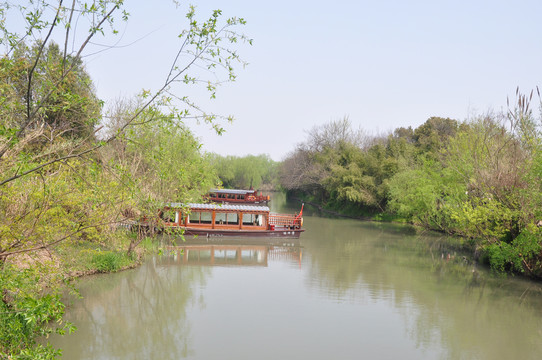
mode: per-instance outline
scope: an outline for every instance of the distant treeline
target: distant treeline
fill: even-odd
[[[223,188],[246,189],[253,188],[257,190],[275,190],[278,186],[278,169],[279,163],[272,160],[269,156],[264,154],[260,155],[250,155],[242,157],[232,156],[228,156],[224,157],[213,153],[210,157],[212,166],[222,182]]]
[[[299,145],[280,165],[280,185],[291,193],[313,201],[328,209],[356,216],[392,217],[434,230],[464,237],[466,245],[471,246],[479,256],[496,270],[522,273],[539,279],[542,275],[541,229],[542,219],[542,152],[541,122],[529,108],[529,98],[517,93],[517,105],[505,114],[488,114],[463,122],[448,118],[432,117],[415,129],[402,127],[385,136],[369,136],[361,130],[353,129],[348,119],[332,122],[309,131],[307,140]]]

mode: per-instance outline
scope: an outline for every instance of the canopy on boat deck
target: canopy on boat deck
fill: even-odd
[[[225,194],[249,194],[257,192],[255,190],[251,190],[233,189],[212,189],[211,188],[210,193],[215,193],[220,194],[218,193]]]
[[[181,203],[171,203],[166,205],[167,207],[172,208],[189,208],[193,210],[222,210],[237,211],[252,212],[256,211],[263,212],[268,212],[270,211],[269,207],[265,206],[242,205],[230,204],[220,204],[212,203],[208,204],[200,203],[189,203],[185,204]]]

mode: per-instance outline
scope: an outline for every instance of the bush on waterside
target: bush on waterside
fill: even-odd
[[[123,266],[128,264],[129,261],[124,254],[107,251],[103,252],[98,252],[92,256],[92,264],[95,269],[100,272],[114,272],[120,270]]]
[[[44,338],[53,333],[62,334],[74,331],[75,327],[70,323],[63,320],[65,306],[61,301],[61,293],[53,291],[48,293],[43,292],[40,285],[41,279],[39,269],[21,269],[9,264],[5,264],[0,270],[0,289],[2,289],[2,301],[0,301],[0,359],[53,359],[59,357],[61,352],[50,345],[38,344],[37,338]]]
[[[541,265],[538,258],[542,250],[542,231],[533,224],[529,224],[510,244],[502,241],[491,245],[488,248],[489,261],[492,268],[498,271],[513,271],[524,274],[526,270],[534,274],[540,272]]]

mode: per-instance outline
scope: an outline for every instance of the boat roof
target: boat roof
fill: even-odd
[[[210,192],[213,193],[219,193],[238,194],[242,194],[253,193],[257,191],[255,190],[251,190],[233,189],[211,189]]]
[[[176,208],[187,207],[191,209],[202,210],[221,210],[242,211],[249,212],[253,211],[268,212],[270,211],[269,207],[265,206],[242,205],[232,204],[220,204],[212,203],[208,204],[202,203],[189,203],[185,204],[181,203],[171,203],[166,205],[170,208]]]

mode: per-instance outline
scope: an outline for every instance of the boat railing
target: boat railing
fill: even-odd
[[[301,227],[301,219],[300,217],[296,215],[274,214],[269,214],[269,224],[278,227],[293,227],[291,226]]]

